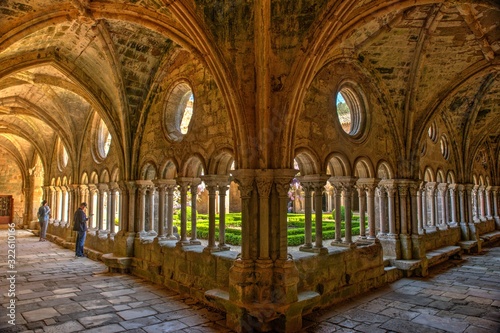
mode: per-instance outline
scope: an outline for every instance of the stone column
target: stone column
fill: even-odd
[[[430,205],[430,229],[435,230],[437,230],[436,215],[436,202],[435,197],[436,183],[434,182],[428,182],[427,185],[427,196],[428,202]]]
[[[428,226],[428,207],[427,203],[428,199],[427,190],[427,182],[422,182],[421,188],[422,208],[422,223],[423,230],[424,235],[426,231],[425,231]]]
[[[444,230],[449,228],[448,221],[447,202],[447,198],[448,184],[446,183],[441,183],[437,185],[438,191],[438,193],[441,206],[441,223],[439,227],[439,229],[443,229]]]
[[[455,227],[458,223],[457,214],[457,198],[456,193],[457,195],[458,185],[456,184],[450,184],[449,187],[450,210],[451,218],[450,225]]]
[[[166,186],[167,194],[167,214],[166,212],[167,220],[167,225],[166,230],[167,234],[166,238],[170,240],[176,240],[177,238],[174,233],[173,222],[174,206],[173,202],[174,202],[173,198],[176,185],[176,181],[174,180],[168,180],[168,182]]]
[[[365,183],[365,187],[367,194],[367,202],[368,222],[369,232],[368,239],[372,240],[376,240],[376,228],[375,205],[375,190],[378,184],[378,181],[374,181],[371,183]]]
[[[98,228],[97,233],[100,234],[106,234],[107,232],[107,228],[104,228],[104,220],[105,214],[104,207],[105,197],[107,196],[108,190],[108,185],[103,183],[98,183],[97,186],[98,192],[97,190],[98,196],[98,213],[97,218]]]
[[[491,194],[492,186],[489,186],[485,188],[485,196],[486,214],[486,219],[488,220],[492,220]]]
[[[147,232],[148,236],[156,237],[158,234],[155,227],[155,187],[152,183],[148,185],[148,190],[147,194],[148,200],[148,212],[149,224]]]
[[[478,188],[478,219],[481,221],[486,221],[485,206],[485,187],[482,185],[481,184]]]
[[[326,203],[326,211],[329,212],[333,211],[333,189],[330,183],[327,183],[324,188],[325,188],[326,198],[327,198]]]
[[[89,217],[89,229],[91,225],[93,229],[98,229],[98,201],[96,202],[94,201],[94,197],[98,198],[97,193],[97,186],[94,184],[90,184],[88,185],[89,189],[88,196],[89,200],[87,201],[88,205],[87,214]]]
[[[225,213],[226,207],[225,203],[226,197],[226,193],[228,189],[229,182],[225,182],[221,181],[218,185],[219,195],[219,238],[218,251],[225,251],[230,250],[230,247],[226,245],[225,240],[225,219],[226,211]]]
[[[396,217],[395,200],[396,190],[395,183],[384,185],[387,193],[387,205],[388,213],[387,211],[388,219],[389,231],[388,235],[392,237],[396,237],[397,239],[396,222]]]
[[[479,185],[474,185],[471,191],[471,195],[472,201],[471,206],[472,204],[472,218],[471,222],[477,223],[480,221],[479,214]]]
[[[123,200],[128,204],[122,206],[123,212],[122,216],[125,218],[124,223],[125,228],[127,228],[123,230],[135,236],[139,232],[136,214],[137,209],[136,204],[136,194],[138,187],[135,181],[128,181],[123,183],[126,188],[126,192],[128,195],[128,201]],[[141,237],[138,234],[137,237]]]
[[[271,188],[273,184],[273,177],[272,170],[261,170],[256,178],[256,182],[259,198],[259,254],[258,259],[262,265],[267,266],[270,260],[270,243],[269,236],[270,232],[269,209],[269,199]]]
[[[311,191],[312,185],[304,180],[303,181],[303,177],[300,177],[300,181],[304,192],[304,233],[305,233],[304,237],[305,243],[301,246],[299,248],[300,251],[310,251],[312,248],[312,218]]]
[[[342,187],[337,184],[332,183],[332,179],[330,182],[332,184],[334,193],[335,216],[335,239],[332,241],[331,245],[337,245],[341,243],[342,243],[341,226],[341,199]]]
[[[118,186],[116,183],[112,182],[108,184],[109,189],[108,202],[108,226],[109,236],[112,237],[115,235],[115,223],[116,213],[115,215],[116,209],[116,194],[118,190]]]
[[[191,192],[191,235],[190,244],[195,245],[200,245],[201,243],[197,238],[197,203],[198,187],[201,182],[202,181],[198,178],[193,178],[191,182],[190,188]]]
[[[147,235],[145,228],[146,201],[146,196],[148,189],[149,181],[141,180],[137,180],[136,183],[138,191],[138,219],[137,232],[136,237],[141,238]]]
[[[61,194],[62,198],[61,207],[61,223],[62,221],[65,225],[67,223],[67,219],[68,213],[67,215],[68,210],[67,201],[67,195],[66,197],[67,191],[67,187],[63,185],[62,187],[61,185]]]
[[[273,238],[278,240],[277,248],[278,254],[277,256],[273,255],[274,251],[272,253],[272,258],[275,259],[277,264],[283,265],[290,262],[288,255],[288,241],[287,237],[288,229],[287,221],[288,205],[288,192],[290,188],[290,185],[297,171],[293,169],[276,169],[274,172],[274,180],[276,189],[278,193],[278,202],[279,216],[278,220],[279,226],[276,228],[277,234],[273,234]]]
[[[379,198],[379,219],[380,227],[379,234],[380,236],[384,236],[388,234],[387,227],[386,213],[387,207],[387,195],[386,188],[382,185],[384,184],[380,184],[377,189],[378,189],[377,193]]]
[[[423,214],[422,195],[422,189],[421,184],[420,184],[417,189],[416,193],[417,203],[417,216],[418,230],[418,234],[423,234],[425,230],[423,227]]]
[[[315,181],[314,186],[314,190],[315,196],[314,194],[315,206],[315,221],[316,219],[315,228],[315,245],[313,251],[319,253],[328,253],[327,249],[323,245],[323,233],[322,224],[323,216],[322,211],[323,211],[322,207],[323,191],[328,178],[327,176],[323,176],[319,175]]]
[[[237,263],[239,269],[247,268],[253,265],[251,258],[250,244],[253,239],[250,230],[250,209],[252,194],[254,190],[254,186],[253,186],[255,177],[254,170],[250,169],[240,169],[233,172],[234,180],[238,185],[241,197],[242,233],[241,260],[236,260],[235,264]]]
[[[412,235],[418,235],[419,233],[419,219],[418,221],[419,204],[421,203],[418,197],[417,198],[417,194],[419,191],[419,182],[415,181],[410,184],[409,188],[410,194],[410,217],[411,231]]]
[[[365,217],[366,195],[366,191],[364,186],[362,185],[356,185],[356,188],[358,192],[359,208],[360,233],[360,238],[362,239],[366,239],[366,228]]]
[[[496,187],[492,187],[493,199],[493,217],[495,221],[496,225],[496,229],[500,229],[500,218],[499,213],[498,198],[499,186],[494,186]]]
[[[177,180],[177,184],[179,185],[180,197],[180,220],[181,218],[180,225],[180,239],[177,243],[177,246],[182,246],[190,244],[187,238],[187,191],[190,184],[190,178],[179,177]],[[214,240],[210,239],[210,236],[215,237],[215,227],[213,230],[213,235],[209,235],[209,243]],[[215,226],[215,215],[213,215],[213,221]],[[211,201],[210,205],[214,204]],[[210,191],[208,196],[210,197]],[[214,202],[214,198],[211,198]]]
[[[165,225],[166,195],[166,187],[165,180],[155,180],[154,183],[158,191],[158,234],[157,238],[160,240],[164,240],[166,238],[165,233]]]

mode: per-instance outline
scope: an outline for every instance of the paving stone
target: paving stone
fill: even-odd
[[[444,318],[442,317],[422,314],[412,320],[413,323],[416,323],[429,326],[438,329],[448,332],[456,333],[457,332],[461,332],[465,330],[469,326],[468,323],[462,322],[463,321],[454,320],[451,318]]]
[[[451,309],[452,311],[453,312],[469,316],[474,316],[478,317],[487,312],[487,310],[479,307],[477,307],[474,305],[463,306],[461,305],[457,305]]]
[[[117,323],[121,321],[120,317],[113,313],[114,314],[106,314],[91,316],[80,318],[78,321],[87,328],[88,328],[105,325],[103,324]]]
[[[24,312],[22,314],[25,319],[29,322],[31,322],[45,319],[50,318],[55,316],[59,316],[59,314],[54,308],[50,307],[48,308],[43,308],[35,310]]]
[[[117,324],[110,324],[112,325],[108,325],[90,329],[85,330],[84,332],[87,333],[107,333],[124,332],[125,330],[124,328]]]
[[[145,327],[141,328],[145,331],[149,333],[154,333],[161,332],[165,333],[170,332],[178,332],[178,331],[187,327],[188,326],[178,320],[175,320],[171,321],[165,322],[158,324]]]
[[[125,329],[129,330],[135,328],[150,326],[161,322],[161,320],[160,320],[154,316],[147,316],[149,317],[138,318],[130,320],[120,322],[120,325],[124,327]]]
[[[383,323],[380,327],[394,332],[403,333],[442,333],[442,330],[435,329],[426,324],[422,324],[414,322],[397,319],[392,319],[387,322]]]
[[[124,319],[127,320],[143,317],[149,316],[157,314],[158,313],[154,310],[150,308],[137,308],[139,309],[134,309],[122,311],[118,312],[117,314]]]
[[[59,325],[55,325],[49,326],[44,328],[44,332],[49,333],[63,333],[61,332],[67,333],[76,332],[80,332],[84,330],[84,328],[79,322],[75,321],[70,321]]]

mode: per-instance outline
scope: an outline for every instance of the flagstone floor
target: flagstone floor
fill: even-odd
[[[15,237],[15,262],[8,262],[8,230],[0,230],[0,285],[1,291],[0,332],[56,332],[61,333],[80,332],[105,333],[122,332],[135,333],[178,332],[231,332],[225,325],[225,315],[188,297],[177,294],[165,288],[130,275],[108,273],[104,264],[85,258],[75,258],[73,252],[50,242],[39,242],[37,237],[25,230],[17,230]],[[405,278],[339,305],[315,312],[305,317],[302,333],[357,332],[377,333],[388,332],[417,333],[451,332],[456,333],[500,333],[500,248],[487,248],[480,254],[463,256],[462,260],[453,260],[432,268],[427,278]],[[15,315],[15,326],[12,320]]]

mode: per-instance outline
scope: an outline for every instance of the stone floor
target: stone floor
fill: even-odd
[[[74,258],[74,253],[49,242],[41,242],[29,232],[22,230],[16,232],[15,267],[9,268],[7,254],[7,230],[0,230],[0,258],[2,306],[0,314],[0,332],[101,332],[105,333],[120,332],[230,332],[224,325],[224,314],[204,306],[194,300],[130,275],[108,274],[103,264],[86,258]],[[453,260],[430,270],[431,274],[425,278],[406,278],[327,310],[316,311],[304,318],[304,332],[382,332],[423,333],[444,332],[491,333],[500,332],[500,248],[486,248],[480,255],[463,256],[463,260]],[[15,325],[9,325],[8,308],[11,300],[15,300]],[[5,275],[15,275],[15,282],[4,279]],[[15,287],[15,297],[8,296],[10,287]]]

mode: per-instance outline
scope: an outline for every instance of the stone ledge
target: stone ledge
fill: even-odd
[[[480,235],[480,240],[482,240],[485,244],[486,245],[490,245],[500,240],[500,230],[499,230],[487,233]]]
[[[478,252],[478,241],[472,240],[470,241],[462,241],[458,243],[461,248],[464,252],[468,254],[474,252]]]
[[[426,255],[428,261],[428,265],[429,267],[443,262],[448,260],[451,257],[457,257],[457,259],[461,257],[462,248],[459,246],[446,246],[427,252]]]
[[[101,259],[108,268],[110,272],[123,273],[129,273],[133,257],[115,257],[112,252],[107,254],[102,254]]]

